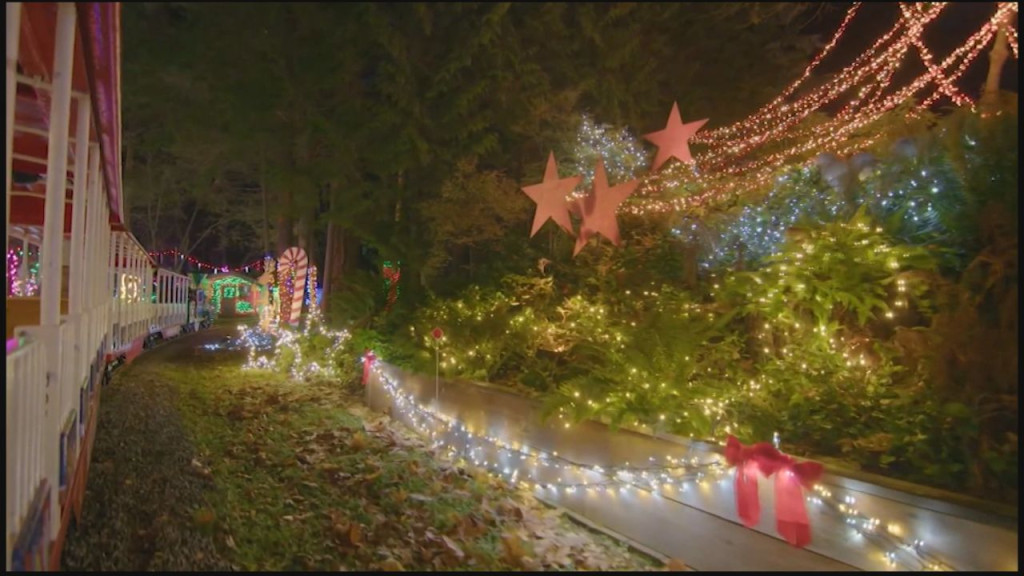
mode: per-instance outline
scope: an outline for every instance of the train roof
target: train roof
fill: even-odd
[[[11,224],[42,225],[46,191],[39,191],[46,176],[51,93],[54,71],[54,42],[56,31],[57,3],[25,3],[21,4],[18,58],[18,81],[15,103],[15,127],[13,141],[13,177],[15,193],[11,200]],[[92,120],[91,142],[98,143],[101,154],[101,170],[110,209],[109,221],[114,230],[124,230],[121,170],[120,63],[120,3],[83,3],[75,3],[77,14],[76,46],[72,78],[73,96],[90,96]],[[70,201],[74,174],[69,165],[66,196]],[[76,126],[77,106],[71,106],[70,126]],[[66,209],[65,228],[69,229],[71,211]]]

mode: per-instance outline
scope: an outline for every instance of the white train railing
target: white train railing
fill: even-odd
[[[45,480],[51,488],[56,478],[56,455],[51,448],[56,449],[56,428],[53,424],[56,414],[48,395],[54,391],[48,389],[47,367],[54,364],[40,335],[39,326],[19,331],[16,337],[19,342],[16,349],[7,353],[6,362],[5,403],[6,413],[5,435],[7,460],[6,481],[6,566],[10,569],[14,544],[32,508],[33,501]],[[52,506],[44,509],[53,524]],[[51,490],[50,497],[55,500],[56,496]]]
[[[165,302],[156,305],[159,311],[157,315],[157,326],[164,328],[185,325],[188,319],[188,306],[186,302]]]
[[[78,452],[84,448],[86,411],[90,408],[91,395],[82,391],[89,391],[90,370],[101,370],[95,361],[104,358],[112,328],[123,328],[126,343],[144,337],[151,322],[184,320],[185,303],[154,304],[145,302],[129,302],[119,306],[121,318],[113,323],[106,323],[116,299],[112,298],[78,315],[63,315],[58,327],[29,326],[16,328],[16,344],[8,343],[5,394],[6,417],[5,436],[7,460],[6,475],[6,567],[10,570],[15,540],[24,533],[27,517],[40,494],[48,498],[48,504],[42,512],[45,516],[45,550],[57,536],[64,512],[61,488],[70,489]]]
[[[6,3],[7,24],[7,234],[10,241],[14,225],[34,230],[42,284],[37,296],[7,299],[8,341],[6,383],[6,539],[5,568],[39,569],[58,561],[71,501],[77,504],[84,475],[72,472],[87,438],[87,414],[92,408],[94,386],[111,351],[120,354],[130,346],[129,361],[154,324],[169,335],[187,320],[188,278],[180,274],[162,273],[167,290],[153,294],[154,267],[144,247],[123,227],[119,163],[110,166],[102,160],[120,158],[116,109],[119,103],[119,64],[108,70],[108,63],[85,55],[87,83],[75,63],[78,46],[94,45],[83,34],[119,53],[119,10],[95,3]],[[68,205],[64,177],[46,179],[44,208],[33,205],[13,210],[14,191],[11,178],[16,153],[26,169],[37,174],[72,174],[72,202]],[[48,151],[45,159],[26,156],[13,134],[15,123],[23,133],[41,135]],[[45,530],[36,533],[26,529],[36,525],[28,515],[49,497],[41,515]],[[39,98],[28,104],[17,84],[28,84]],[[30,25],[43,27],[19,41],[20,31]],[[48,126],[36,121],[39,110],[47,111]],[[12,214],[32,212],[34,218],[12,220]],[[30,547],[14,539],[32,532]],[[91,73],[99,70],[113,74],[106,80]],[[73,163],[64,153],[73,141]],[[20,57],[23,47],[30,47],[31,58]],[[98,81],[108,90],[92,93]],[[51,55],[52,62],[42,62],[38,54]],[[65,216],[70,216],[70,230],[65,229]],[[20,240],[28,253],[27,236]],[[33,113],[21,114],[26,104]]]
[[[156,326],[167,333],[169,328],[174,335],[176,329],[185,325],[190,319],[189,313],[188,292],[189,280],[187,276],[162,269],[158,269],[156,275],[156,300],[159,311]]]

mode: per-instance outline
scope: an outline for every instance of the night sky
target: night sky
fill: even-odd
[[[882,2],[878,3],[864,3],[834,52],[820,66],[821,72],[838,72],[867,49],[897,21],[899,9],[896,3]],[[957,2],[951,4],[927,27],[923,37],[938,62],[945,58],[984,24],[991,17],[994,10],[994,2]],[[840,24],[852,3],[835,3],[829,3],[829,9],[823,11],[807,26],[806,31],[821,34],[823,43],[828,41]],[[979,96],[987,75],[989,45],[982,52],[958,82],[958,87],[974,99]],[[919,75],[924,69],[915,51],[908,53],[895,81],[902,84]],[[1012,56],[1004,66],[1001,82],[1001,89],[1018,92],[1018,71]]]

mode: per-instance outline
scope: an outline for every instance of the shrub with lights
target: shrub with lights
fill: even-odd
[[[948,488],[1003,489],[1017,485],[1016,422],[1016,363],[1016,113],[986,121],[964,109],[941,119],[931,131],[891,138],[871,153],[845,159],[827,158],[782,170],[762,192],[736,208],[679,220],[667,216],[622,214],[624,246],[615,251],[602,245],[529,276],[509,276],[496,283],[472,286],[455,299],[437,299],[417,312],[404,335],[421,351],[411,367],[432,372],[435,345],[439,345],[440,374],[488,381],[544,393],[549,414],[568,422],[589,418],[719,441],[733,433],[745,441],[760,441],[779,431],[791,453],[840,459],[854,465]],[[685,289],[680,281],[678,252],[687,245],[700,246],[701,281]],[[429,336],[435,326],[445,333],[439,344]],[[945,341],[960,343],[957,355]]]

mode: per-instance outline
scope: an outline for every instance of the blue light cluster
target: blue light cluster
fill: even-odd
[[[240,327],[241,334],[238,338],[233,338],[228,336],[219,341],[202,345],[198,348],[208,351],[270,350],[274,348],[276,340],[274,336],[257,328],[247,327]]]
[[[795,227],[814,226],[849,218],[860,205],[866,205],[868,212],[882,223],[887,232],[902,241],[913,244],[941,242],[948,235],[949,225],[943,217],[961,205],[962,187],[952,168],[944,158],[893,158],[859,171],[851,171],[845,180],[826,178],[821,167],[812,165],[787,170],[776,179],[772,188],[761,199],[713,217],[698,218],[686,217],[677,222],[672,233],[700,246],[700,267],[706,271],[741,265],[746,268],[756,267],[762,259],[778,251],[786,238],[787,231]]]

